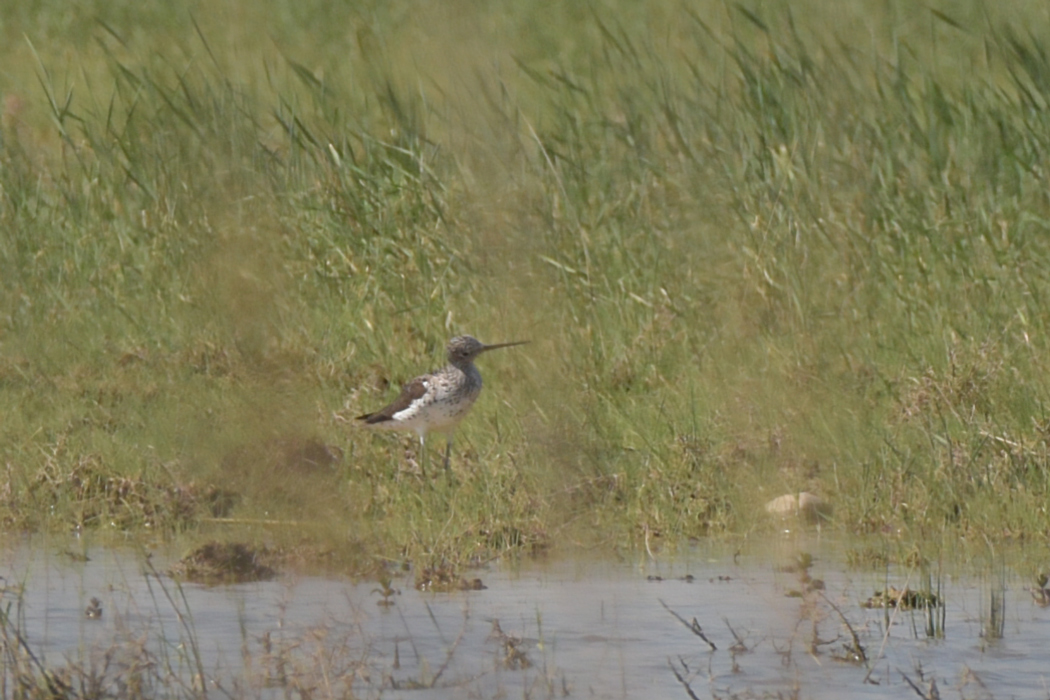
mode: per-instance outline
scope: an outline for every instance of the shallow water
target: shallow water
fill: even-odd
[[[562,561],[477,571],[487,590],[449,593],[420,593],[412,588],[410,574],[393,583],[400,592],[389,607],[380,606],[375,584],[323,578],[286,576],[272,582],[209,588],[146,576],[143,555],[131,549],[90,548],[90,562],[76,562],[61,552],[66,543],[28,541],[0,555],[0,573],[6,580],[5,602],[16,603],[20,589],[27,644],[49,667],[73,663],[101,668],[109,649],[111,675],[137,658],[150,658],[155,675],[190,684],[199,661],[210,688],[237,696],[284,697],[288,687],[310,690],[314,697],[342,696],[400,698],[526,697],[689,698],[684,682],[697,697],[788,697],[797,690],[801,698],[918,697],[904,676],[927,694],[932,679],[943,697],[1047,697],[1050,693],[1050,668],[1044,647],[1050,636],[1050,608],[1036,607],[1025,587],[1030,583],[1005,567],[939,578],[946,604],[943,639],[926,637],[923,613],[864,609],[860,603],[887,585],[919,587],[915,572],[893,568],[877,573],[847,571],[836,547],[817,540],[776,542],[760,551],[692,550],[667,561]],[[777,570],[804,550],[816,557],[809,574],[824,581],[825,591],[789,597],[801,585],[798,574]],[[844,661],[849,635],[843,616],[856,633],[869,658],[868,664]],[[1004,600],[1002,639],[986,635],[994,592]],[[694,617],[717,650],[713,650],[670,612],[690,623]],[[102,602],[102,619],[88,619],[83,612],[93,596]],[[162,572],[170,562],[157,555],[153,564]],[[745,649],[733,650],[733,627]],[[496,619],[505,637],[492,632]]]

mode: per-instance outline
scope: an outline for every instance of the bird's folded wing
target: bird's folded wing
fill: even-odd
[[[413,403],[423,397],[428,392],[429,384],[425,377],[418,377],[404,385],[400,396],[386,407],[376,412],[363,415],[356,418],[370,424],[376,424],[394,419],[397,414],[411,407]]]

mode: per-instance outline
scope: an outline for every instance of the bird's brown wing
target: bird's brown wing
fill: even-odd
[[[376,412],[370,413],[357,417],[357,420],[361,420],[368,424],[375,424],[392,420],[394,415],[408,408],[412,403],[425,395],[428,387],[424,377],[418,377],[403,386],[402,391],[398,398],[384,408]]]

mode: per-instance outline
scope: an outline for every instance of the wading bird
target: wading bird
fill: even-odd
[[[356,417],[368,427],[391,430],[414,430],[418,435],[425,462],[425,441],[429,431],[443,432],[448,436],[443,466],[448,470],[454,429],[470,410],[478,397],[482,388],[482,377],[473,362],[481,354],[491,350],[523,344],[527,341],[487,345],[470,336],[454,337],[447,346],[448,365],[436,371],[414,378],[403,386],[400,396],[382,410]]]

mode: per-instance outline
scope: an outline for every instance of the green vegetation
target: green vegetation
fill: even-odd
[[[196,529],[217,519],[353,556],[449,561],[595,539],[607,547],[763,528],[765,501],[807,489],[835,504],[832,526],[848,532],[894,532],[916,541],[937,536],[1045,537],[1050,528],[1049,316],[1043,301],[1050,292],[1050,19],[1031,3],[793,3],[631,3],[611,1],[587,5],[535,3],[230,3],[187,10],[163,3],[34,3],[0,17],[0,464],[0,516],[8,528]],[[453,482],[423,483],[410,463],[415,436],[375,435],[356,428],[352,416],[384,404],[398,383],[442,362],[444,342],[461,331],[490,342],[531,339],[533,344],[482,358],[488,389],[457,435]]]

